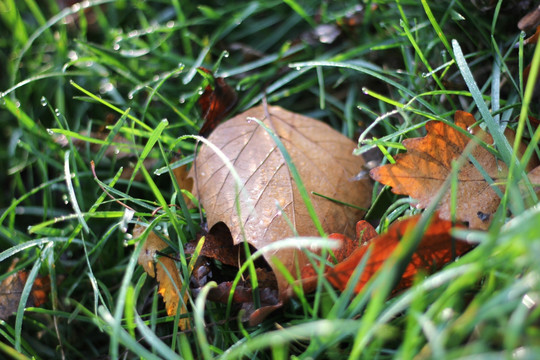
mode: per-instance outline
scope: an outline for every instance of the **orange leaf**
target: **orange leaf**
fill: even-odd
[[[427,135],[422,138],[405,139],[402,144],[407,148],[407,153],[397,155],[395,164],[385,165],[371,170],[370,174],[373,179],[391,187],[394,193],[408,195],[419,201],[418,207],[423,209],[427,206],[449,176],[452,168],[452,162],[457,160],[463,153],[470,140],[467,136],[443,122],[431,121],[426,124]],[[472,162],[468,161],[461,168],[458,175],[458,185],[456,207],[457,219],[468,223],[471,228],[487,229],[491,220],[491,215],[496,212],[501,199]],[[505,176],[506,166],[487,150],[481,146],[477,145],[472,149],[471,154],[494,181],[501,179]],[[455,115],[455,124],[463,129],[467,129],[475,123],[474,115],[458,110]],[[442,219],[450,220],[450,208],[451,196],[449,188],[443,198],[439,207],[440,215]],[[491,136],[476,128],[473,134],[477,135],[488,144],[493,142]]]
[[[524,45],[531,44],[535,44],[537,43],[540,36],[540,25],[538,25],[534,34],[533,35],[526,39],[524,39]],[[539,12],[540,14],[540,11]]]
[[[182,288],[182,281],[177,267],[173,259],[166,257],[161,257],[156,261],[157,252],[165,249],[168,245],[154,232],[150,232],[139,254],[138,260],[138,264],[142,266],[149,275],[156,278],[159,284],[158,291],[163,298],[168,316],[175,316],[180,300],[180,291]],[[186,318],[181,318],[178,325],[180,329],[184,330],[189,328],[189,320]],[[180,308],[180,314],[187,314],[187,309],[185,305],[188,299],[187,292],[184,295],[182,304]],[[141,235],[145,228],[141,226],[136,226],[133,232],[134,237]]]
[[[28,272],[24,270],[21,270],[5,278],[0,285],[0,319],[5,320],[17,310],[21,298],[22,292],[28,278]],[[27,300],[26,306],[38,307],[44,304],[48,299],[51,288],[49,276],[37,276],[32,286],[31,292]],[[14,269],[16,262],[15,260],[8,270],[8,272]]]
[[[203,118],[205,121],[199,132],[200,135],[207,137],[226,116],[230,112],[237,102],[237,95],[233,88],[228,85],[222,77],[214,78],[214,87],[208,85],[199,99],[198,103],[203,113]],[[199,69],[213,77],[212,73],[207,69],[199,66]]]
[[[402,237],[416,225],[421,216],[417,215],[393,224],[386,233],[372,239],[366,244],[357,249],[351,256],[334,267],[329,269],[326,276],[331,284],[339,290],[344,290],[353,272],[360,263],[368,250],[372,250],[363,272],[354,288],[356,293],[360,292],[364,286],[381,267],[397,247]],[[432,273],[443,265],[453,260],[454,256],[459,256],[467,251],[472,247],[468,243],[450,238],[450,231],[452,225],[450,221],[442,220],[436,216],[429,225],[403,274],[396,288],[400,289],[410,286],[415,276],[420,272]]]
[[[375,229],[371,224],[364,220],[362,220],[357,222],[356,227],[356,240],[351,239],[345,235],[336,233],[329,235],[329,238],[340,241],[339,247],[333,251],[333,257],[329,255],[327,259],[328,262],[333,262],[334,260],[338,263],[342,262],[354,253],[358,249],[361,244],[365,245],[370,240],[378,235]],[[310,263],[301,268],[301,281],[303,290],[306,294],[315,291],[318,280],[317,271]]]

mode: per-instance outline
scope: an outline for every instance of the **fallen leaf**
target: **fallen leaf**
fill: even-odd
[[[21,299],[21,295],[28,278],[28,272],[25,270],[20,270],[4,279],[0,285],[0,320],[6,320],[17,311]],[[51,288],[49,276],[40,276],[38,275],[33,283],[31,291],[27,300],[26,307],[38,307],[47,302]],[[8,270],[8,272],[13,271],[16,261],[14,261]]]
[[[157,234],[152,231],[149,234],[144,243],[138,258],[138,262],[150,276],[155,277],[159,284],[158,291],[163,298],[168,316],[175,316],[177,311],[180,300],[180,291],[182,288],[182,280],[178,269],[173,259],[165,256],[158,257],[158,252],[162,251],[169,246]],[[182,304],[180,308],[180,314],[187,314],[186,304],[188,299],[188,295],[186,291],[183,298]],[[178,326],[183,330],[187,329],[190,327],[188,318],[180,318]],[[144,232],[145,228],[137,225],[133,231],[133,236],[138,237]]]
[[[524,45],[531,44],[535,44],[537,43],[540,36],[540,25],[538,25],[534,34],[528,38],[524,39],[523,43]],[[540,14],[540,9],[539,12]]]
[[[370,240],[378,235],[374,227],[365,220],[357,221],[356,228],[356,238],[353,240],[343,234],[335,233],[329,235],[330,239],[338,240],[340,244],[338,248],[333,251],[326,259],[328,264],[334,264],[342,262],[354,253],[358,249],[360,245],[366,244]],[[301,272],[303,292],[308,293],[315,291],[318,280],[318,270],[310,263],[302,268]],[[320,262],[315,265],[320,266]]]
[[[237,100],[237,95],[234,89],[228,85],[222,77],[214,78],[212,74],[209,70],[202,67],[197,68],[208,75],[213,82],[213,85],[208,85],[199,99],[198,103],[202,110],[203,114],[203,118],[205,121],[199,132],[200,135],[207,137],[226,116],[236,104]]]
[[[173,174],[178,185],[181,190],[186,190],[190,193],[193,189],[193,179],[189,175],[187,164],[177,167],[172,170]],[[184,201],[189,208],[193,207],[193,205],[189,198],[184,194],[182,194]],[[175,154],[170,162],[173,163],[181,158],[179,155]]]
[[[260,258],[255,261],[260,308],[256,308],[253,301],[254,297],[251,286],[251,280],[249,275],[241,279],[237,286],[233,288],[233,280],[237,275],[239,266],[245,261],[245,252],[243,244],[233,245],[231,234],[228,228],[224,223],[220,222],[213,226],[210,231],[206,234],[204,243],[200,250],[190,281],[192,286],[192,293],[196,296],[202,287],[211,280],[218,283],[217,287],[211,289],[207,296],[208,300],[227,304],[232,290],[232,303],[241,305],[244,313],[241,321],[248,321],[250,326],[254,326],[264,319],[264,316],[277,309],[282,305],[278,298],[278,288],[274,274],[265,260]],[[183,251],[187,254],[194,254],[198,241],[187,242]],[[219,266],[210,260],[219,260]],[[255,250],[250,249],[252,254]]]
[[[540,166],[538,166],[528,173],[528,176],[530,181],[533,186],[534,191],[536,192],[539,197],[540,197]]]
[[[205,235],[205,241],[200,251],[200,255],[213,259],[219,260],[221,263],[232,266],[238,267],[245,256],[243,247],[238,245],[232,247],[232,238],[229,230],[224,223],[219,223],[212,227],[209,233]],[[187,242],[184,251],[188,254],[193,254],[197,245],[198,241]]]
[[[408,152],[395,156],[396,163],[382,166],[372,169],[370,174],[373,179],[391,187],[393,192],[397,194],[408,195],[419,201],[418,207],[423,209],[427,206],[449,176],[452,168],[452,162],[457,160],[463,153],[470,140],[467,136],[443,122],[431,121],[426,124],[427,136],[420,138],[407,139],[402,142]],[[471,228],[487,229],[491,221],[492,216],[499,206],[500,198],[471,161],[467,161],[460,170],[458,176],[458,187],[456,197],[456,213],[458,221],[467,222]],[[472,149],[471,154],[478,162],[489,176],[496,182],[505,178],[507,169],[504,163],[483,147],[478,145]],[[467,130],[476,122],[472,114],[461,111],[457,111],[455,115],[455,124],[463,129]],[[450,205],[451,201],[450,188],[444,195],[439,206],[440,215],[442,219],[450,220]],[[492,137],[476,127],[472,132],[476,136],[489,144],[493,142]]]
[[[329,268],[326,274],[327,279],[333,286],[342,291],[345,289],[354,271],[366,255],[368,249],[371,251],[363,271],[354,287],[356,293],[360,292],[365,285],[375,274],[392,254],[405,234],[413,229],[418,222],[420,214],[403,220],[398,221],[391,225],[387,232],[370,240],[365,244],[357,249],[353,254],[344,261],[338,264],[333,268]],[[418,273],[423,272],[430,274],[439,269],[445,264],[453,261],[455,256],[459,256],[470,250],[472,246],[466,242],[454,239],[450,235],[452,223],[435,216],[423,235],[396,287],[395,290],[403,289],[412,285],[414,278]],[[373,227],[370,231],[374,231]]]
[[[246,241],[256,249],[285,238],[291,237],[295,234],[288,220],[300,236],[317,236],[318,232],[303,201],[283,155],[268,132],[255,121],[248,121],[249,117],[259,119],[279,136],[297,169],[308,193],[314,192],[321,193],[332,198],[365,208],[369,206],[371,198],[371,184],[369,179],[351,181],[362,170],[363,158],[351,155],[357,144],[324,123],[274,106],[266,108],[262,105],[251,109],[218,126],[208,139],[224,153],[235,168],[241,182],[240,187],[241,191],[237,199],[234,178],[215,152],[205,145],[201,148],[191,172],[195,180],[194,191],[198,196],[206,212],[209,228],[221,222],[227,225],[231,233],[233,245]],[[354,235],[356,219],[361,218],[363,211],[342,205],[314,195],[309,196],[325,232],[337,232],[350,236]],[[296,274],[296,264],[301,268],[309,262],[306,255],[297,249],[286,248],[264,253],[265,258],[274,271],[279,288],[280,300],[286,300],[290,284],[276,267],[272,260],[275,255],[292,274]]]
[[[536,8],[531,11],[521,18],[519,22],[518,23],[518,28],[523,31],[529,31],[535,28],[540,25],[540,5],[537,5]]]

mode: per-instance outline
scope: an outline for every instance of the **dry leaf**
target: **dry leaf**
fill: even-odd
[[[407,148],[407,153],[397,155],[395,164],[385,165],[371,170],[370,174],[373,179],[391,187],[394,193],[408,195],[419,201],[418,208],[426,208],[434,196],[451,173],[452,162],[457,160],[462,154],[470,140],[467,136],[452,127],[441,122],[431,121],[426,124],[427,135],[422,138],[405,139],[402,144]],[[500,202],[500,198],[472,162],[467,161],[458,173],[458,186],[456,204],[457,220],[469,223],[470,228],[487,229]],[[471,154],[494,181],[502,179],[506,176],[506,166],[482,146],[476,145]],[[455,124],[463,129],[467,129],[475,123],[474,115],[458,110],[455,115]],[[450,189],[445,194],[439,207],[440,215],[442,219],[450,220]],[[476,127],[473,133],[490,145],[492,138]]]
[[[533,186],[534,190],[540,198],[540,166],[538,166],[528,173],[528,175],[529,179]]]
[[[239,266],[242,258],[245,257],[243,246],[232,246],[232,238],[229,229],[222,223],[218,223],[213,227],[209,233],[205,235],[205,240],[200,252],[200,256],[205,256],[205,257],[218,260],[224,264],[237,267]],[[184,250],[186,254],[193,254],[198,243],[198,239],[197,241],[192,241],[187,243]]]
[[[540,24],[540,5],[537,6],[537,7],[522,17],[518,23],[518,28],[523,31],[529,31],[533,29],[538,27]]]
[[[17,311],[23,290],[28,278],[28,272],[24,270],[20,270],[4,279],[0,285],[0,319],[5,320]],[[37,276],[32,286],[32,288],[26,304],[27,307],[38,307],[45,303],[51,290],[50,280],[49,276]],[[11,265],[7,272],[10,272],[15,268],[16,260]]]
[[[390,256],[399,244],[401,239],[407,232],[412,230],[419,220],[419,215],[394,223],[387,232],[370,240],[358,249],[344,261],[329,269],[326,275],[330,283],[339,290],[344,290],[353,273],[370,248],[371,252],[363,271],[354,287],[356,293],[360,292],[365,285],[381,267]],[[455,256],[459,256],[471,249],[471,245],[463,241],[452,239],[450,232],[452,225],[450,221],[442,220],[436,215],[425,232],[420,242],[395,289],[398,290],[411,286],[415,276],[420,272],[432,273],[447,263],[453,261]],[[367,231],[374,232],[373,227]]]
[[[523,44],[526,45],[531,44],[535,44],[537,43],[540,36],[540,25],[538,25],[534,34],[528,38],[526,39],[524,39]],[[540,9],[539,12],[540,14]]]
[[[214,78],[211,71],[202,67],[197,68],[208,76],[213,80],[213,85],[208,85],[199,99],[198,103],[203,113],[203,118],[205,121],[199,132],[200,135],[207,137],[227,115],[235,105],[237,101],[237,95],[234,89],[226,83],[223,77]]]
[[[360,220],[356,225],[356,238],[353,240],[343,234],[335,233],[329,235],[329,238],[340,241],[340,246],[327,256],[327,263],[332,264],[342,262],[350,256],[362,245],[364,245],[370,240],[378,235],[374,227],[365,220]],[[303,267],[301,271],[302,283],[303,291],[307,294],[316,290],[318,279],[318,270],[310,263]],[[318,262],[317,266],[321,266]]]
[[[156,233],[150,232],[139,254],[138,260],[138,264],[141,265],[150,276],[155,277],[159,285],[158,292],[162,295],[168,316],[175,316],[180,300],[180,291],[182,288],[182,281],[180,277],[178,269],[173,259],[163,256],[158,259],[156,253],[169,247]],[[189,319],[180,317],[178,326],[183,330],[189,329]],[[187,314],[186,304],[188,299],[186,291],[183,298],[182,305],[180,309],[181,314]],[[133,237],[139,236],[144,232],[145,228],[141,226],[136,226],[133,231]]]
[[[265,107],[261,105],[251,109],[218,126],[209,138],[232,162],[241,180],[239,200],[240,216],[236,210],[235,180],[220,158],[207,146],[202,147],[191,173],[195,180],[195,191],[206,211],[209,228],[222,221],[231,231],[234,244],[238,244],[245,240],[255,248],[259,249],[270,243],[295,235],[286,219],[292,223],[300,236],[314,236],[318,234],[282,154],[268,132],[255,121],[248,121],[248,117],[260,119],[280,137],[299,173],[308,192],[314,191],[338,200],[367,208],[371,198],[371,185],[368,178],[358,181],[350,180],[361,171],[364,160],[351,154],[356,144],[324,123],[277,107]],[[353,236],[356,219],[361,218],[362,212],[311,194],[311,200],[325,232],[337,232]],[[295,261],[301,268],[309,262],[303,252],[296,249],[282,249],[264,255],[276,275],[281,300],[285,300],[289,283],[275,267],[272,259],[275,255],[292,273],[296,273]]]

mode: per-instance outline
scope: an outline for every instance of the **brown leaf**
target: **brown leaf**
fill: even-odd
[[[174,168],[172,171],[176,181],[180,189],[186,190],[192,193],[193,187],[193,179],[188,175],[189,173],[188,169],[187,164]],[[184,194],[182,194],[185,204],[190,208],[194,206],[190,200],[189,197]],[[180,159],[180,156],[175,154],[170,162],[172,163]]]
[[[331,284],[338,289],[343,291],[357,266],[358,266],[370,248],[371,252],[363,271],[354,287],[356,293],[360,292],[365,285],[381,267],[392,254],[405,234],[413,229],[421,215],[417,215],[393,224],[386,233],[372,239],[358,249],[348,258],[334,267],[329,269],[326,276]],[[398,290],[411,286],[415,276],[420,272],[432,273],[454,259],[454,255],[459,256],[471,249],[471,244],[451,238],[450,232],[452,225],[451,221],[441,220],[436,215],[423,235],[420,242],[395,289]]]
[[[522,17],[518,23],[518,28],[523,31],[528,31],[533,29],[538,26],[540,25],[540,5],[537,6],[537,7]]]
[[[540,166],[538,166],[528,173],[528,175],[529,179],[533,186],[534,190],[537,194],[539,197],[540,195]]]
[[[195,191],[206,211],[209,228],[222,221],[229,227],[235,245],[245,240],[255,248],[259,249],[271,243],[295,235],[287,221],[291,222],[300,236],[317,236],[318,234],[282,154],[274,141],[264,128],[247,118],[258,118],[279,136],[296,166],[308,193],[315,191],[335,199],[353,204],[364,208],[369,206],[371,197],[371,185],[369,179],[354,181],[350,180],[362,170],[363,159],[352,155],[356,144],[324,123],[290,112],[279,107],[265,107],[261,105],[251,109],[218,126],[209,138],[232,162],[241,180],[239,200],[240,216],[236,210],[235,179],[218,156],[207,146],[203,146],[196,159],[196,164],[192,169],[192,175],[195,179]],[[340,232],[353,237],[355,220],[362,216],[362,212],[311,194],[311,200],[325,232]],[[301,250],[287,248],[264,254],[265,258],[273,269],[277,279],[281,300],[285,300],[289,284],[271,260],[275,255],[292,274],[296,274],[295,262],[301,268],[309,262]]]
[[[162,295],[168,316],[175,316],[180,300],[180,292],[182,288],[182,280],[180,277],[179,271],[173,259],[163,256],[158,259],[156,254],[169,246],[154,232],[150,232],[139,254],[138,260],[138,264],[141,265],[150,276],[155,277],[159,285],[158,292]],[[183,330],[189,329],[189,319],[180,317],[178,326]],[[187,292],[184,295],[182,305],[180,309],[180,314],[187,314],[186,304],[188,299]],[[140,236],[144,232],[145,228],[141,226],[136,226],[132,233],[134,237]]]
[[[523,40],[524,45],[531,44],[535,44],[537,43],[540,36],[540,25],[538,25],[534,34],[528,38]],[[539,12],[540,14],[540,9]]]
[[[244,249],[238,246],[233,246],[233,244],[229,229],[222,222],[213,227],[209,233],[205,235],[205,241],[200,251],[200,255],[213,259],[217,259],[224,264],[238,267],[240,262],[241,257],[244,253]],[[188,254],[193,254],[197,245],[198,241],[187,242],[184,252]]]
[[[209,70],[199,66],[199,70],[200,70],[209,75],[214,81],[214,85],[208,85],[199,99],[198,103],[203,113],[203,118],[205,121],[199,132],[200,135],[207,137],[226,116],[230,112],[237,102],[237,95],[234,89],[225,82],[224,78],[220,77],[214,79],[213,75]]]
[[[448,125],[435,121],[431,121],[426,124],[427,135],[422,138],[405,139],[402,144],[407,148],[407,153],[397,155],[395,164],[385,165],[371,170],[370,174],[373,179],[391,187],[394,193],[408,195],[419,201],[418,208],[426,208],[434,196],[451,173],[452,162],[458,159],[462,154],[470,140],[467,136]],[[500,198],[472,162],[468,161],[459,171],[456,207],[457,219],[468,223],[471,228],[487,229],[494,214],[500,202]],[[480,164],[489,176],[495,181],[504,178],[506,170],[506,166],[482,146],[476,145],[471,154]],[[458,110],[455,115],[455,124],[465,130],[475,123],[475,119],[471,114]],[[442,219],[450,220],[450,189],[445,194],[439,207],[440,215]],[[491,137],[477,128],[473,133],[489,144],[493,142]]]
[[[17,311],[23,290],[28,278],[28,272],[24,270],[20,270],[5,278],[0,285],[0,319],[5,320]],[[44,304],[48,300],[48,296],[51,290],[50,280],[49,276],[40,276],[38,275],[33,283],[31,291],[26,304],[27,307],[38,307]],[[8,270],[8,272],[13,270],[17,261],[14,261]]]

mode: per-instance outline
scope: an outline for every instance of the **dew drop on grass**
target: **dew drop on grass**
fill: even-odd
[[[113,50],[117,51],[120,50],[120,45],[119,43],[115,43],[113,46]]]
[[[54,136],[54,134],[53,130],[48,128],[47,130],[46,128],[47,133],[52,136],[53,134]]]
[[[366,87],[362,87],[362,92],[366,95],[370,94],[369,93],[369,89]]]
[[[173,21],[169,21],[166,23],[166,27],[169,28],[173,28],[175,24],[175,22]]]
[[[70,60],[73,61],[77,60],[78,59],[78,55],[76,51],[70,50],[67,55]]]
[[[77,3],[71,6],[71,11],[75,13],[79,12],[81,9],[82,8],[81,3]]]
[[[5,101],[4,96],[5,96],[3,92],[0,92],[0,105],[5,105]]]
[[[114,88],[113,84],[112,83],[108,81],[105,81],[100,84],[99,92],[102,94],[104,94],[113,90]]]
[[[223,51],[223,56],[224,58],[228,58],[230,55],[228,51]]]
[[[69,196],[68,198],[67,194],[63,194],[62,197],[62,201],[63,201],[65,205],[69,204]]]

